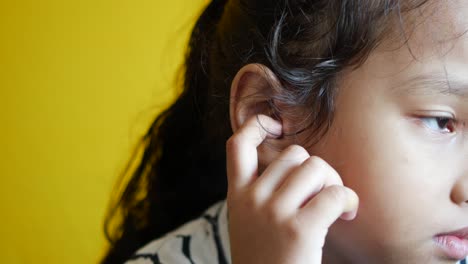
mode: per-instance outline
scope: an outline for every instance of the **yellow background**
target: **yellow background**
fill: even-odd
[[[136,140],[157,111],[173,97],[172,75],[182,58],[182,50],[187,38],[188,31],[206,0],[142,0],[138,1],[106,0],[16,0],[0,2],[0,212],[0,263],[96,263],[106,246],[102,230],[103,218],[115,179],[124,166]]]

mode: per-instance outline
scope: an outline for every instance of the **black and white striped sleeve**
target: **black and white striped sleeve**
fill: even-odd
[[[227,210],[226,203],[223,201],[212,206],[199,218],[188,223],[161,238],[151,242],[136,252],[125,264],[197,264],[201,263],[206,264],[230,264],[229,240],[227,226]]]

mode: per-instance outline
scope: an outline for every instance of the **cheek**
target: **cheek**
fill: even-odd
[[[401,218],[408,219],[404,216],[409,213],[417,200],[415,196],[427,187],[422,183],[418,177],[423,161],[414,158],[413,150],[409,149],[388,137],[382,140],[380,132],[378,138],[368,134],[365,140],[362,140],[362,136],[344,139],[346,147],[342,149],[339,154],[339,160],[334,161],[337,170],[343,179],[344,184],[353,189],[357,192],[360,198],[360,213],[374,222],[379,223],[388,223],[401,222]]]
[[[441,159],[440,152],[434,149],[402,114],[401,110],[386,97],[378,92],[379,84],[369,85],[352,85],[338,96],[334,122],[332,128],[321,142],[309,151],[313,154],[321,156],[335,168],[342,178],[345,185],[355,190],[361,200],[357,218],[353,222],[339,221],[333,227],[331,233],[334,241],[343,249],[349,249],[349,253],[364,250],[363,254],[380,254],[391,253],[392,250],[405,252],[408,248],[416,248],[412,245],[427,243],[422,241],[430,241],[435,231],[434,208],[447,207],[450,184],[440,175],[450,167],[447,157]]]
[[[434,203],[438,203],[433,195],[439,192],[439,183],[434,174],[435,167],[429,156],[421,152],[421,148],[407,136],[405,130],[401,128],[396,120],[374,120],[374,117],[361,114],[359,122],[349,122],[349,118],[337,124],[342,125],[334,129],[327,139],[327,148],[323,148],[321,155],[338,171],[345,185],[356,191],[360,198],[360,206],[357,219],[352,225],[357,235],[366,234],[375,238],[385,239],[385,243],[401,244],[401,234],[419,233],[420,231],[416,224],[426,217],[430,218]]]

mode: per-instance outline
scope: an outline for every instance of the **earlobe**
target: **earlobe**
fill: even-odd
[[[271,102],[272,97],[275,92],[275,87],[279,85],[279,82],[275,74],[266,66],[259,64],[248,64],[239,70],[232,82],[230,96],[230,115],[231,125],[233,132],[237,131],[244,122],[252,116],[261,114],[269,116],[275,119],[278,119],[271,106]]]

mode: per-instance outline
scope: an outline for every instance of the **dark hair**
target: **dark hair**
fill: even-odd
[[[311,113],[303,120],[306,127],[316,139],[328,129],[333,117],[336,78],[343,69],[360,65],[388,34],[391,27],[402,20],[402,13],[418,7],[427,1],[369,0],[212,0],[205,9],[194,26],[189,42],[183,75],[183,90],[176,101],[156,118],[140,142],[127,168],[122,175],[121,185],[125,186],[106,216],[105,235],[112,244],[101,263],[121,263],[131,256],[139,247],[188,221],[197,217],[210,205],[225,198],[227,188],[225,160],[225,142],[232,133],[229,120],[229,86],[236,72],[244,65],[251,63],[260,63],[270,68],[278,77],[281,84],[271,96],[270,106],[279,116],[292,115],[286,109],[290,106],[305,106]],[[131,176],[129,181],[125,182],[126,175]]]

